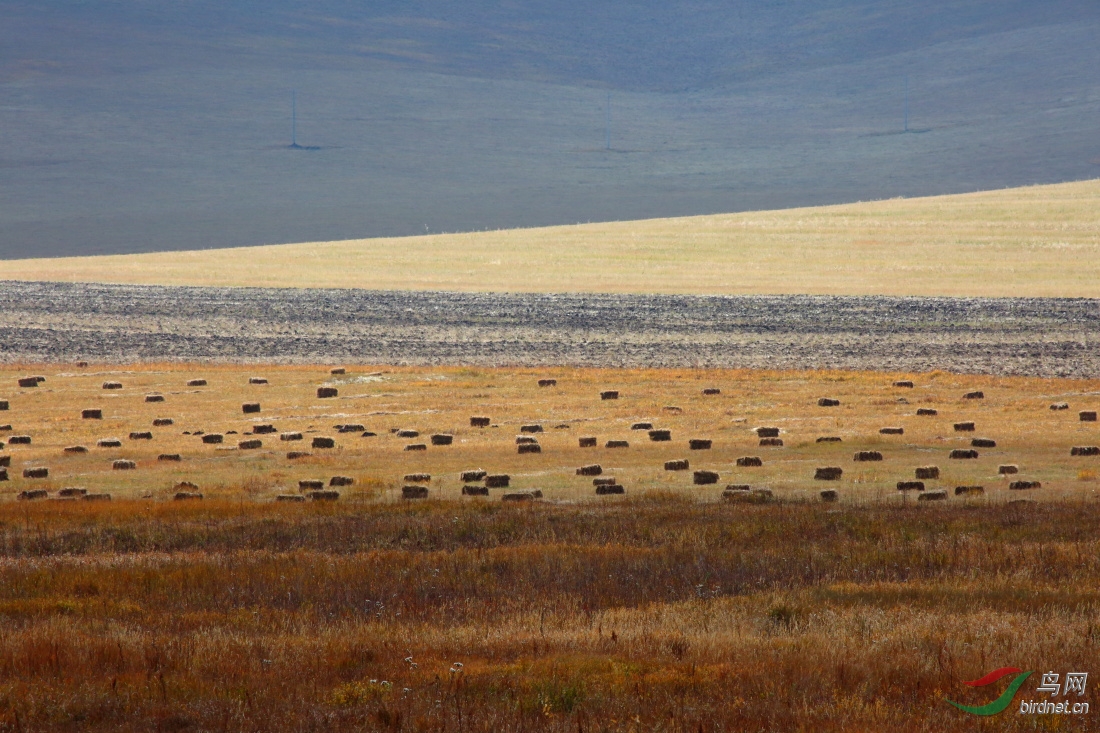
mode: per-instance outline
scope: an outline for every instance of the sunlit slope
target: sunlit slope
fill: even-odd
[[[970,296],[1100,296],[1100,180],[917,199],[900,199],[815,208],[472,233],[97,257],[4,261],[2,279],[220,286],[306,287],[477,291],[690,293],[699,294],[878,294]]]

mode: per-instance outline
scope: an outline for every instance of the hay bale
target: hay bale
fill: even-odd
[[[338,397],[338,389],[334,387],[318,387],[316,391],[316,395],[318,399],[334,398]]]
[[[221,434],[211,433],[209,434],[205,434],[201,436],[202,443],[207,444],[221,444],[224,440],[224,436]]]
[[[819,467],[815,469],[814,480],[837,480],[841,479],[844,470],[840,467],[831,466],[829,467]]]
[[[536,443],[530,444],[522,444],[517,446],[517,454],[534,454],[541,453],[541,446]]]
[[[9,480],[8,476],[8,472],[7,469],[0,469],[0,481],[7,481]]]
[[[483,486],[469,485],[464,485],[462,489],[462,495],[469,496],[488,496],[489,492],[488,488]]]
[[[839,399],[829,398],[822,397],[818,399],[817,404],[821,407],[831,407],[840,405]]]
[[[842,438],[837,436],[824,436],[816,438],[816,443],[837,443],[842,442]]]
[[[324,480],[299,480],[298,485],[300,493],[301,492],[320,490],[324,489]]]
[[[312,438],[311,447],[315,449],[335,449],[335,443],[334,439],[330,437],[317,436]]]
[[[6,467],[10,466],[11,459],[11,455],[0,456],[0,466]]]
[[[975,429],[975,423],[971,421],[967,421],[965,422],[959,422],[953,424],[954,431],[959,432],[973,432]]]
[[[202,493],[186,491],[178,491],[173,495],[173,500],[178,501],[202,500],[204,498]]]
[[[964,399],[972,400],[977,399],[984,399],[984,393],[981,391],[972,391],[964,394]]]
[[[701,393],[705,396],[712,396],[721,394],[721,389],[717,388],[704,388]]]
[[[538,424],[529,424],[520,426],[520,433],[540,433],[544,432],[542,425]]]
[[[594,478],[592,482],[594,486],[599,486],[612,485],[617,484],[617,480],[613,477],[603,477],[601,478]]]
[[[112,495],[108,493],[90,493],[80,497],[84,501],[112,501]]]
[[[268,384],[268,379],[261,377],[250,377],[248,381],[249,385],[264,385]]]
[[[977,459],[979,456],[978,451],[970,449],[955,449],[950,452],[949,458],[962,460],[971,459]]]
[[[651,422],[636,422],[631,425],[631,430],[650,430],[654,427]]]
[[[442,446],[452,445],[454,436],[450,434],[433,434],[430,438],[431,445]]]
[[[982,486],[970,485],[972,486],[956,486],[954,492],[956,496],[975,496],[984,494],[984,487]]]
[[[1060,403],[1054,403],[1049,406],[1049,409],[1053,411],[1060,411],[1069,409],[1069,404],[1066,402],[1062,402]]]
[[[192,379],[187,382],[187,387],[196,387],[207,386],[207,379]]]
[[[431,475],[428,473],[413,473],[404,475],[403,481],[411,483],[429,483],[431,480]]]
[[[491,418],[483,416],[470,416],[470,427],[488,427],[491,422]]]
[[[304,439],[302,432],[285,432],[280,434],[280,441],[288,442],[291,441],[300,441]]]
[[[129,440],[152,440],[153,436],[151,432],[145,431],[139,432],[133,432],[129,433]]]
[[[145,396],[145,403],[156,403],[165,402],[165,397],[160,394],[150,394]]]
[[[419,431],[410,429],[398,429],[395,433],[396,437],[401,438],[414,438],[419,437],[420,434]]]
[[[629,443],[625,440],[608,440],[605,444],[605,448],[629,448]]]
[[[156,427],[170,426],[174,424],[174,420],[171,418],[155,418],[152,423]]]
[[[158,462],[181,462],[182,459],[180,454],[162,454],[158,455]]]
[[[106,390],[113,390],[122,389],[123,387],[122,383],[113,381],[107,381],[102,384],[102,388]]]
[[[340,492],[333,490],[323,490],[319,491],[315,491],[309,492],[306,496],[312,501],[334,501],[338,500],[340,496]]]
[[[419,499],[427,498],[429,494],[429,489],[425,486],[417,486],[404,486],[402,489],[402,498],[406,500]]]
[[[649,439],[653,442],[667,442],[671,441],[671,431],[664,429],[656,429],[648,432]]]
[[[579,447],[583,448],[592,447],[596,447],[598,442],[596,437],[592,436],[585,436],[579,438]]]
[[[251,439],[242,441],[238,443],[238,450],[250,450],[262,448],[262,441],[259,439]]]
[[[1041,481],[1027,481],[1021,480],[1011,482],[1009,486],[1009,490],[1029,490],[1042,488]]]
[[[749,491],[751,488],[751,486],[747,484],[730,484],[725,487],[724,491]]]
[[[759,447],[783,447],[784,443],[782,439],[778,438],[762,438],[759,442]]]
[[[346,374],[346,368],[342,367],[335,367],[330,370],[330,375],[342,375]]]
[[[88,449],[82,445],[67,446],[63,450],[64,453],[75,454],[80,454],[87,453]]]
[[[881,461],[884,459],[880,451],[859,451],[854,454],[853,460],[857,462],[868,462]]]
[[[306,497],[302,495],[286,494],[280,494],[275,497],[275,502],[289,502],[302,503],[306,501]]]
[[[919,491],[923,492],[925,489],[925,485],[923,481],[899,481],[896,485],[898,491]]]
[[[899,380],[893,382],[893,386],[897,388],[914,388],[914,382],[909,380]]]
[[[101,409],[90,408],[82,410],[81,415],[81,419],[102,419],[103,417]]]
[[[537,438],[529,435],[520,435],[515,437],[515,444],[519,445],[524,444],[537,444],[538,442]]]
[[[1071,448],[1071,456],[1095,456],[1100,455],[1100,446],[1077,446]]]
[[[369,431],[363,431],[360,437],[376,437],[377,433]]]
[[[614,484],[610,484],[608,485],[600,485],[595,487],[595,494],[599,496],[606,495],[620,495],[625,494],[625,490],[622,485]]]
[[[557,380],[552,378],[538,379],[538,387],[551,387],[557,385]]]
[[[486,476],[486,471],[479,469],[471,470],[463,471],[460,476],[460,480],[464,482],[475,482],[484,480]]]
[[[1093,422],[1097,421],[1097,411],[1079,411],[1079,420],[1083,422]]]
[[[261,411],[261,407],[260,403],[243,403],[242,406],[242,413],[249,414],[258,413]]]
[[[619,392],[616,390],[606,390],[600,392],[601,400],[617,400],[619,397]]]
[[[328,486],[333,487],[341,487],[354,485],[355,481],[354,477],[338,476],[334,476],[330,478]]]
[[[60,497],[81,497],[87,495],[87,489],[78,487],[67,487],[59,490],[57,495]]]
[[[24,479],[46,479],[49,475],[49,469],[46,467],[38,467],[34,468],[24,469],[22,473]]]
[[[575,473],[579,476],[600,476],[603,471],[601,464],[592,464],[590,465],[582,466],[576,469]]]
[[[689,470],[689,461],[686,459],[676,460],[666,461],[663,468],[667,471],[674,471]]]
[[[824,489],[819,492],[820,499],[824,502],[836,502],[839,497],[837,490],[833,489]]]
[[[6,411],[10,409],[9,400],[0,400],[0,411]]]
[[[427,451],[427,445],[422,443],[417,443],[415,444],[409,444],[404,447],[404,451]]]
[[[904,428],[900,427],[884,427],[879,429],[879,433],[885,435],[900,435],[904,434]]]
[[[25,501],[32,500],[44,499],[48,497],[48,492],[43,489],[36,489],[34,490],[26,490],[22,491],[17,495],[17,499]]]
[[[779,436],[781,430],[777,427],[758,427],[754,429],[758,438],[774,438]]]
[[[253,434],[273,434],[277,432],[276,426],[269,424],[260,424],[254,426],[252,430]]]
[[[931,408],[918,408],[916,412],[917,416],[934,416],[938,415],[938,410]]]
[[[1006,465],[1000,465],[998,468],[998,474],[1003,475],[1009,475],[1018,474],[1019,470],[1017,465],[1008,464]]]
[[[708,439],[689,439],[689,450],[710,450],[712,446],[712,440]]]
[[[977,448],[995,448],[997,444],[995,440],[983,438],[975,438],[971,440],[971,446]]]
[[[512,492],[501,495],[502,501],[513,502],[519,502],[532,501],[535,497],[532,492]]]
[[[771,502],[774,498],[773,492],[769,489],[765,488],[758,488],[747,491],[723,491],[723,500],[744,503],[761,504]]]
[[[489,488],[505,488],[509,486],[510,482],[510,476],[506,474],[485,475],[485,485]]]
[[[19,435],[15,436],[11,436],[8,440],[8,445],[29,445],[33,442],[31,436],[27,435]]]
[[[313,453],[301,451],[290,451],[286,454],[287,460],[293,460],[302,458],[311,457]]]
[[[915,470],[915,478],[925,480],[938,479],[940,476],[940,471],[938,466],[926,466],[924,467],[917,467]]]
[[[18,378],[18,386],[22,388],[36,388],[39,383],[36,377],[24,377],[22,378]]]
[[[762,467],[763,463],[761,457],[751,456],[747,456],[745,457],[740,457],[736,459],[736,465],[739,467]]]
[[[0,425],[0,432],[11,432],[13,428],[11,424]],[[0,443],[0,447],[2,447],[3,443]]]
[[[122,441],[116,438],[104,438],[97,440],[96,446],[100,448],[118,448],[122,447]]]
[[[363,424],[353,423],[341,424],[333,427],[340,433],[346,433],[361,432],[365,430],[365,426]]]
[[[698,485],[703,485],[716,484],[720,477],[718,473],[711,471],[700,470],[693,473],[693,484]]]
[[[112,467],[113,470],[133,470],[137,468],[137,465],[135,461],[124,459],[113,460]]]
[[[948,497],[948,492],[944,489],[925,491],[918,496],[918,501],[923,501],[927,502],[932,501],[946,501]]]

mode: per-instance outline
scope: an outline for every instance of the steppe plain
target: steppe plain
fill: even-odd
[[[454,239],[407,243],[440,251],[402,265],[405,291],[98,284],[122,272],[155,282],[157,271],[119,261],[13,263],[0,287],[4,310],[0,417],[10,473],[0,500],[0,730],[819,731],[1092,730],[1096,715],[967,717],[945,699],[979,705],[992,695],[963,685],[998,667],[1091,672],[1084,700],[1096,700],[1100,596],[1100,456],[1070,456],[1071,448],[1100,444],[1100,423],[1080,419],[1100,405],[1095,342],[1097,301],[1044,298],[1048,278],[1071,294],[1090,295],[1096,184],[1077,200],[1063,190],[1003,195],[1057,201],[1041,225],[1000,218],[966,261],[984,295],[1031,297],[951,298],[965,278],[940,277],[858,280],[862,233],[817,256],[858,263],[830,274],[786,249],[787,288],[700,296],[683,269],[674,294],[638,295],[639,284],[601,290],[590,272],[572,294],[542,294],[529,250],[512,271],[527,285],[510,294],[488,292],[498,280],[462,275],[468,285],[422,290]],[[301,276],[292,286],[339,271],[340,256],[369,245],[303,245],[276,264],[270,250],[196,254],[174,277],[223,278],[230,258]],[[275,501],[309,479],[328,485],[335,475],[349,479],[336,500]],[[508,473],[511,485],[482,496],[463,495],[462,470]],[[594,464],[624,487],[623,495],[602,496],[577,468]],[[112,495],[111,501],[55,500],[66,486]],[[941,470],[921,491],[896,488],[931,464]],[[793,295],[810,282],[843,284],[843,294]],[[636,263],[622,242],[595,239],[588,245]],[[949,252],[932,217],[924,223],[929,251]],[[496,236],[498,257],[511,256],[519,234]],[[783,445],[760,445],[760,426],[778,427]],[[316,252],[322,271],[292,267],[304,251]],[[727,483],[771,490],[771,496],[740,491],[724,499]],[[401,499],[409,484],[428,487],[428,499]],[[843,468],[837,481],[815,480],[817,467]],[[670,431],[670,440],[654,442],[639,422]],[[540,499],[503,502],[501,494],[537,491]],[[538,440],[539,453],[519,453],[519,436]],[[696,469],[719,474],[714,484],[694,484]],[[985,439],[975,459],[949,458]],[[36,488],[52,499],[18,500],[18,493]],[[855,461],[856,451],[878,451],[882,461]],[[333,448],[312,448],[313,437],[333,437]],[[687,472],[664,469],[675,459],[689,459]],[[691,450],[688,439],[710,439],[710,449]],[[453,435],[451,445],[434,445],[432,434]],[[955,495],[955,486],[977,486],[984,492]],[[945,500],[918,499],[942,488]]]

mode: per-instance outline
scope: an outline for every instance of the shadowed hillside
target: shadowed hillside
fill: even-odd
[[[121,2],[0,3],[0,228],[0,258],[227,246],[685,215],[953,192],[1095,177],[1100,172],[1098,50],[1100,10],[1093,2],[936,2],[632,3],[440,3]],[[291,91],[298,97],[297,149],[289,149]]]

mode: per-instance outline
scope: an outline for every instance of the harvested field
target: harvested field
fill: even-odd
[[[574,294],[558,295],[336,290],[230,289],[16,282],[0,282],[0,360],[7,362],[148,362],[205,360],[231,362],[458,365],[571,365],[575,366],[833,369],[875,369],[908,373],[938,370],[970,373],[1086,377],[1100,377],[1100,340],[1092,337],[1100,328],[1100,301],[1083,299],[985,299],[800,296],[661,296]],[[331,375],[326,367],[323,389],[337,389],[344,375]],[[974,386],[959,382],[959,397]]]

